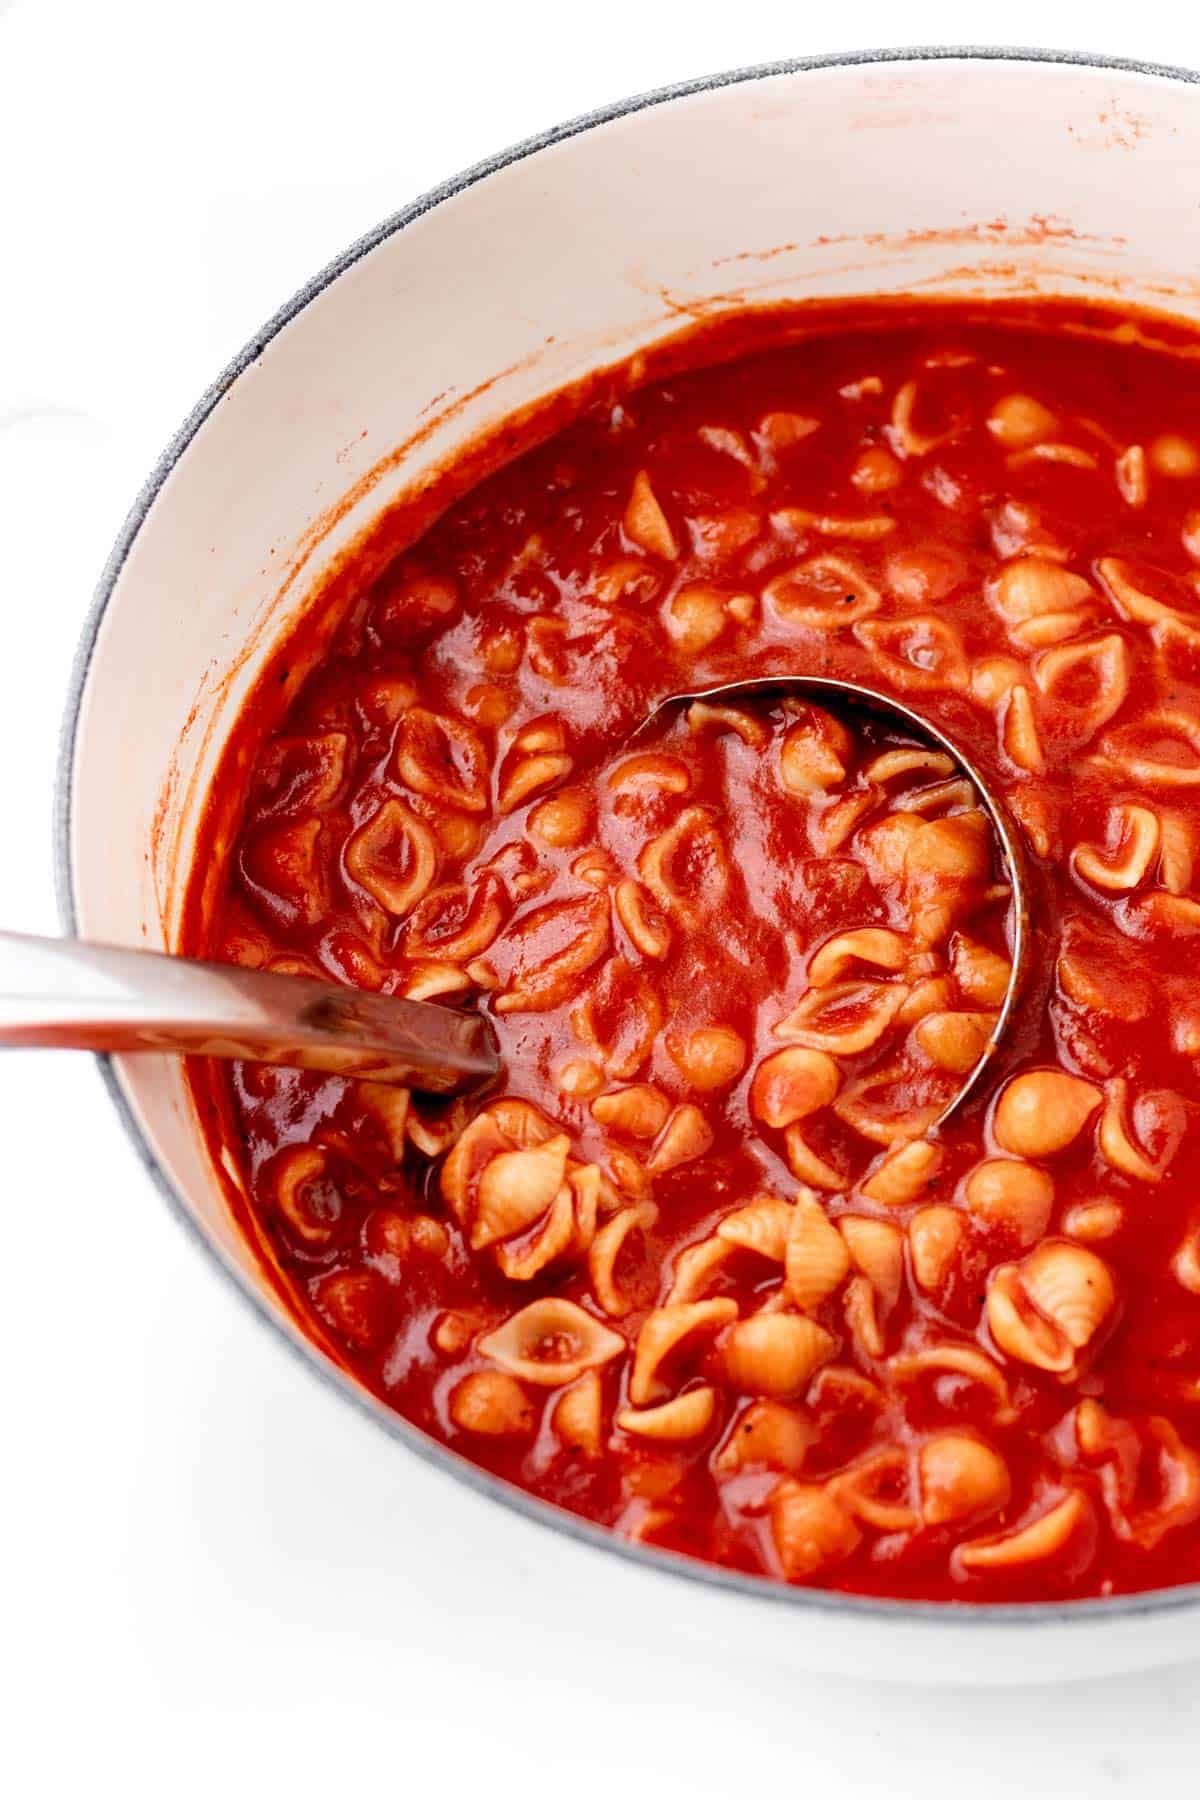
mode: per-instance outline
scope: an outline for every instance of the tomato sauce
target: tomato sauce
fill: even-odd
[[[259,697],[248,778],[232,763],[214,800],[241,822],[193,920],[191,950],[488,1013],[505,1063],[495,1092],[450,1104],[311,1073],[243,1064],[198,1075],[247,1190],[238,1212],[306,1326],[381,1399],[474,1463],[626,1537],[770,1577],[897,1597],[988,1600],[1110,1594],[1200,1579],[1200,1216],[1195,1061],[1200,1043],[1200,372],[1186,341],[1150,348],[1122,320],[1044,309],[1016,321],[978,308],[871,314],[719,364],[608,384],[574,422],[478,483],[380,573],[368,554],[341,574],[341,622],[281,718]],[[936,1126],[994,1025],[1011,970],[1012,901],[979,797],[916,733],[794,696],[672,710],[633,745],[627,738],[666,695],[794,673],[845,677],[894,695],[957,742],[1012,812],[1033,878],[1036,969],[982,1100]]]

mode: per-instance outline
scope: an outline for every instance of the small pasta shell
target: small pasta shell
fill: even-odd
[[[968,683],[971,668],[958,629],[949,622],[931,614],[909,614],[905,617],[882,620],[870,619],[856,626],[855,635],[869,650],[874,661],[889,684],[904,690],[935,692],[964,689]]]
[[[575,1220],[575,1248],[582,1254],[588,1251],[595,1235],[597,1223],[601,1210],[609,1215],[621,1205],[620,1199],[597,1164],[575,1165],[568,1164],[567,1183],[572,1195]]]
[[[510,1374],[494,1370],[472,1372],[464,1377],[451,1394],[448,1408],[451,1421],[460,1429],[476,1435],[494,1437],[527,1437],[532,1434],[536,1421],[535,1409],[518,1381]]]
[[[1160,1181],[1164,1172],[1164,1165],[1151,1159],[1137,1144],[1127,1123],[1128,1082],[1121,1078],[1115,1078],[1106,1084],[1104,1105],[1097,1134],[1097,1144],[1105,1160],[1114,1168],[1133,1179],[1153,1184]]]
[[[781,783],[788,792],[802,796],[821,794],[840,785],[845,779],[853,748],[853,740],[843,724],[821,709],[807,708],[802,717],[787,728],[780,746],[779,767]]]
[[[903,475],[900,465],[890,452],[880,445],[865,449],[856,460],[850,476],[851,483],[861,492],[872,494],[890,491],[901,483]],[[863,383],[854,383],[839,390],[847,398],[856,397],[850,390],[869,391]],[[865,381],[879,380],[868,376]]]
[[[521,1148],[543,1144],[557,1134],[553,1126],[531,1102],[507,1096],[491,1103],[481,1117],[490,1119],[512,1146]]]
[[[936,1011],[928,1014],[917,1023],[912,1037],[922,1054],[937,1068],[949,1073],[966,1074],[978,1063],[987,1050],[997,1017],[988,1012]]]
[[[1042,1315],[1051,1320],[1074,1349],[1087,1345],[1116,1308],[1116,1288],[1109,1268],[1097,1255],[1077,1245],[1048,1241],[1037,1248],[1020,1265],[1023,1288]]]
[[[466,1102],[460,1097],[449,1106],[423,1112],[414,1104],[410,1109],[407,1125],[408,1140],[422,1155],[431,1158],[453,1152],[467,1128]]]
[[[901,1058],[875,1065],[846,1085],[833,1105],[834,1114],[855,1131],[877,1144],[886,1146],[913,1141],[923,1135],[934,1123],[941,1106],[937,1098],[920,1096],[905,1080],[909,1072]]]
[[[783,1129],[828,1105],[836,1095],[841,1081],[838,1066],[826,1052],[797,1045],[777,1052],[764,1059],[755,1073],[750,1092],[750,1110],[755,1118],[772,1129]]]
[[[1135,444],[1130,446],[1116,459],[1115,474],[1118,489],[1125,503],[1136,510],[1144,507],[1149,497],[1149,485],[1146,456],[1143,446]]]
[[[620,1291],[615,1278],[615,1267],[622,1249],[631,1233],[638,1230],[649,1231],[658,1220],[658,1208],[649,1202],[642,1202],[618,1211],[594,1236],[588,1255],[588,1268],[594,1295],[606,1313],[615,1318],[623,1317],[631,1308],[632,1302]]]
[[[740,1074],[745,1065],[747,1054],[746,1046],[741,1034],[727,1026],[700,1027],[690,1032],[681,1040],[668,1036],[667,1048],[694,1091],[709,1092],[730,1085]]]
[[[1094,590],[1086,579],[1063,568],[1059,563],[1037,556],[1022,556],[1009,562],[991,585],[988,594],[989,602],[1009,626],[1018,626],[1040,615],[1056,613],[1072,609],[1097,599]]]
[[[769,1504],[772,1538],[783,1576],[788,1581],[805,1581],[854,1554],[861,1540],[861,1529],[848,1511],[820,1484],[804,1483],[785,1477],[773,1490]]]
[[[686,794],[691,786],[691,775],[687,766],[680,758],[654,752],[642,752],[623,759],[607,777],[607,787],[616,794],[660,793]]]
[[[919,392],[918,382],[910,380],[901,385],[894,397],[887,435],[892,449],[901,460],[922,457],[945,441],[949,433],[944,431],[932,434],[919,432],[914,424]]]
[[[436,841],[427,826],[397,799],[389,799],[352,835],[345,848],[345,867],[351,878],[393,917],[404,918],[431,887],[436,875],[438,860]]]
[[[478,1352],[514,1376],[539,1386],[558,1387],[568,1386],[589,1368],[598,1368],[625,1351],[625,1339],[571,1301],[554,1295],[533,1301],[478,1341]]]
[[[531,1280],[556,1261],[577,1247],[577,1235],[575,1205],[571,1188],[564,1184],[558,1191],[545,1216],[540,1228],[531,1239],[500,1243],[495,1246],[496,1263],[507,1279],[515,1281]]]
[[[598,1096],[591,1104],[591,1114],[602,1126],[622,1132],[636,1139],[649,1140],[657,1136],[665,1124],[671,1110],[669,1100],[659,1089],[647,1084],[639,1084],[611,1093]]]
[[[486,1165],[479,1180],[477,1209],[470,1240],[472,1249],[479,1250],[526,1229],[552,1205],[564,1181],[571,1140],[560,1134],[533,1148],[502,1152]]]
[[[814,1424],[800,1412],[777,1401],[759,1400],[748,1404],[735,1420],[723,1445],[713,1460],[714,1468],[723,1473],[734,1473],[751,1465],[796,1473],[800,1470],[818,1434]]]
[[[854,518],[817,513],[802,508],[786,507],[771,513],[770,521],[773,529],[799,536],[813,533],[822,536],[871,541],[891,535],[896,526],[896,519],[888,514]]]
[[[796,1210],[789,1202],[764,1194],[749,1204],[727,1215],[717,1227],[717,1237],[731,1245],[782,1263],[787,1253],[789,1234]]]
[[[734,428],[718,426],[702,426],[697,433],[702,442],[715,452],[729,456],[750,470],[755,470],[757,465],[755,457],[744,434]]]
[[[970,685],[971,696],[977,704],[989,711],[999,711],[1013,687],[1019,683],[1026,673],[1025,666],[1015,658],[1005,655],[979,658],[972,666]]]
[[[857,1055],[873,1047],[889,1027],[908,995],[906,985],[863,982],[839,982],[807,993],[789,1015],[774,1027],[776,1037],[840,1057]]]
[[[1175,1427],[1164,1417],[1152,1416],[1146,1420],[1147,1449],[1156,1466],[1157,1481],[1162,1498],[1158,1504],[1143,1508],[1128,1521],[1123,1531],[1114,1519],[1114,1529],[1144,1549],[1154,1548],[1169,1531],[1195,1522],[1200,1515],[1200,1454],[1184,1445]]]
[[[890,1378],[899,1382],[917,1380],[926,1374],[958,1376],[976,1383],[994,1396],[996,1403],[995,1419],[999,1423],[1007,1423],[1015,1416],[1008,1383],[1001,1369],[987,1354],[973,1345],[948,1343],[928,1346],[918,1351],[894,1354],[887,1362],[887,1371]]]
[[[1091,1519],[1091,1507],[1081,1492],[1073,1490],[1033,1520],[1015,1530],[997,1537],[971,1540],[955,1551],[955,1558],[964,1569],[973,1572],[1004,1571],[1045,1562],[1062,1552],[1076,1535]]]
[[[1089,738],[1115,716],[1127,699],[1131,677],[1131,656],[1125,636],[1116,631],[1078,641],[1059,643],[1040,652],[1033,664],[1036,685],[1052,706],[1061,705],[1068,710],[1076,732]]]
[[[571,874],[577,880],[599,891],[610,889],[618,882],[620,872],[614,858],[601,846],[594,846],[581,852],[571,864]]]
[[[1188,479],[1200,472],[1200,452],[1193,441],[1175,434],[1165,434],[1156,438],[1149,446],[1148,455],[1151,464],[1157,473],[1171,479]]]
[[[1168,814],[1160,819],[1160,842],[1158,866],[1159,877],[1168,892],[1176,896],[1184,896],[1191,887],[1195,868],[1195,855],[1193,829],[1187,821]]]
[[[1098,1200],[1079,1203],[1066,1209],[1061,1221],[1061,1230],[1065,1236],[1084,1242],[1100,1241],[1113,1236],[1120,1230],[1124,1222],[1123,1209],[1114,1201]]]
[[[661,584],[661,574],[642,558],[630,556],[617,558],[598,569],[592,577],[592,594],[601,604],[614,605],[623,600],[639,602],[653,598]]]
[[[676,1259],[671,1286],[664,1303],[669,1306],[694,1302],[701,1298],[709,1284],[736,1252],[739,1246],[716,1235],[712,1235],[682,1250]]]
[[[500,777],[497,808],[501,814],[508,814],[557,781],[565,779],[574,769],[574,760],[569,754],[557,753],[518,757],[511,767],[506,765]]]
[[[591,803],[588,796],[577,789],[565,789],[541,801],[530,813],[526,822],[526,829],[530,836],[550,848],[571,848],[582,842],[587,833],[591,814]]]
[[[679,549],[677,539],[655,494],[646,470],[641,470],[636,475],[624,515],[623,524],[625,535],[638,548],[665,561],[674,562],[678,559]]]
[[[1144,926],[1154,931],[1190,937],[1200,931],[1200,902],[1191,896],[1174,894],[1164,890],[1154,889],[1130,903],[1130,910]]]
[[[397,732],[395,756],[396,773],[411,791],[466,812],[484,812],[487,808],[488,757],[482,740],[473,727],[458,719],[437,715],[421,707],[411,707],[402,714]]]
[[[333,1237],[342,1209],[341,1195],[329,1177],[328,1158],[324,1150],[314,1145],[293,1145],[278,1153],[271,1166],[275,1202],[294,1237],[310,1248],[324,1247]]]
[[[404,998],[426,1000],[450,994],[466,993],[471,988],[472,976],[455,963],[428,959],[413,964],[405,978],[401,992]]]
[[[801,1126],[798,1122],[785,1129],[785,1152],[790,1172],[799,1180],[814,1188],[837,1193],[845,1184],[845,1178],[835,1166],[811,1148]]]
[[[1016,393],[1005,396],[993,406],[986,422],[988,430],[1006,450],[1024,449],[1048,437],[1057,424],[1056,416],[1032,396]]]
[[[558,1005],[577,990],[581,977],[603,957],[609,945],[611,930],[608,903],[600,892],[580,898],[550,903],[524,915],[506,934],[505,947],[518,958],[518,969],[493,1002],[496,1013],[536,1012]],[[553,933],[562,947],[526,966],[520,954],[525,944],[538,942]]]
[[[846,1289],[843,1306],[846,1323],[854,1345],[860,1355],[875,1358],[882,1357],[887,1349],[883,1323],[880,1316],[879,1298],[872,1283],[865,1276],[855,1275]]]
[[[730,1298],[660,1306],[645,1319],[638,1336],[633,1369],[629,1384],[629,1398],[635,1406],[647,1406],[668,1395],[670,1390],[662,1372],[666,1360],[687,1344],[710,1338],[737,1318],[737,1305]]]
[[[1045,765],[1032,694],[1027,686],[1019,684],[1011,688],[1001,716],[1000,729],[1001,748],[1008,759],[1019,771],[1035,774],[1043,773]]]
[[[637,1199],[644,1199],[650,1191],[650,1179],[642,1165],[634,1156],[619,1147],[612,1147],[608,1154],[608,1166],[614,1182],[622,1194]]]
[[[714,1134],[703,1114],[693,1104],[687,1103],[675,1109],[646,1164],[647,1171],[652,1176],[663,1174],[705,1154],[714,1141]]]
[[[801,1393],[820,1365],[832,1357],[836,1345],[832,1336],[812,1320],[787,1314],[759,1313],[730,1327],[722,1346],[723,1365],[730,1384],[742,1392],[782,1399]]]
[[[910,1203],[924,1193],[934,1180],[946,1154],[940,1147],[921,1138],[892,1147],[862,1186],[864,1196],[882,1205],[898,1206]]]
[[[975,1436],[950,1431],[928,1439],[920,1448],[918,1459],[923,1519],[928,1526],[956,1523],[1000,1510],[1011,1497],[1011,1482],[1006,1463],[992,1447]]]
[[[890,1222],[845,1214],[839,1221],[839,1228],[855,1268],[868,1279],[885,1308],[890,1309],[898,1300],[903,1278],[904,1256],[903,1252],[904,1236],[900,1228]]]
[[[809,630],[841,631],[879,611],[883,597],[861,567],[847,557],[826,552],[798,563],[770,578],[763,588],[762,599],[781,624]]]
[[[785,1259],[786,1289],[795,1305],[803,1311],[811,1310],[837,1289],[850,1270],[851,1254],[837,1228],[830,1222],[816,1197],[811,1192],[801,1191],[791,1209]]]
[[[930,749],[906,748],[884,751],[863,768],[863,777],[874,784],[885,785],[890,781],[909,775],[921,775],[934,779],[944,779],[953,776],[955,765],[949,755]]]
[[[604,1072],[598,1063],[590,1059],[575,1058],[562,1065],[557,1074],[556,1083],[559,1092],[575,1099],[587,1099],[601,1092],[605,1081]]]
[[[1187,788],[1200,784],[1200,722],[1182,708],[1164,707],[1140,715],[1135,722],[1106,735],[1101,741],[1097,763],[1118,772],[1122,778],[1148,787]]]
[[[1200,1230],[1192,1232],[1182,1243],[1172,1259],[1171,1268],[1176,1280],[1189,1292],[1200,1297]]]
[[[849,965],[858,960],[894,972],[903,968],[911,952],[911,941],[894,931],[877,927],[869,927],[842,932],[827,940],[810,958],[807,972],[811,987],[824,987],[844,976]]]
[[[452,883],[430,890],[413,910],[408,922],[405,944],[406,954],[427,961],[474,961],[492,946],[505,921],[506,905],[503,886],[492,873],[486,872],[469,888],[465,883]]]
[[[442,1356],[458,1359],[465,1352],[480,1326],[481,1320],[471,1314],[456,1310],[448,1310],[438,1314],[430,1330],[430,1343]]]
[[[441,1260],[447,1256],[450,1246],[448,1232],[440,1221],[423,1213],[403,1214],[385,1209],[371,1215],[367,1222],[366,1235],[373,1259],[380,1259],[377,1264],[390,1279],[389,1267],[383,1259],[391,1259],[394,1266],[406,1263],[415,1256],[426,1256]]]
[[[695,701],[687,709],[685,716],[690,733],[698,737],[705,733],[731,732],[750,748],[763,749],[768,741],[768,732],[760,721],[742,709],[734,706],[714,705],[704,701]]]
[[[660,1441],[680,1441],[699,1436],[710,1427],[716,1411],[716,1390],[710,1386],[700,1386],[688,1390],[672,1399],[646,1409],[626,1408],[618,1413],[616,1421],[620,1428],[630,1434]]]
[[[1020,1280],[1018,1265],[1004,1265],[994,1272],[988,1287],[986,1311],[989,1330],[997,1346],[1010,1357],[1046,1372],[1068,1377],[1074,1372],[1075,1360],[1070,1344],[1056,1327],[1042,1317],[1029,1305]]]
[[[903,1449],[895,1446],[875,1451],[833,1477],[826,1484],[829,1492],[849,1511],[864,1523],[883,1531],[904,1531],[914,1529],[919,1518],[907,1501],[909,1482],[908,1460]],[[897,1494],[897,1488],[903,1491],[904,1498]]]
[[[1005,998],[1012,972],[1008,959],[958,932],[951,943],[951,966],[956,982],[965,997],[980,1006],[999,1007]]]
[[[1075,873],[1093,886],[1108,892],[1125,892],[1136,888],[1145,878],[1158,852],[1161,829],[1158,815],[1147,807],[1130,803],[1115,808],[1109,818],[1109,846],[1103,849],[1090,845],[1080,845],[1072,852],[1071,866]]]
[[[647,843],[639,854],[637,868],[645,885],[664,912],[687,929],[694,929],[706,914],[721,904],[728,891],[731,872],[727,847],[708,809],[702,806],[686,807],[668,828]],[[686,863],[686,876],[680,871]]]
[[[1050,1176],[1037,1166],[1020,1160],[988,1159],[971,1170],[964,1183],[963,1196],[969,1211],[987,1224],[998,1225],[1014,1233],[1022,1245],[1033,1245],[1044,1235],[1053,1209],[1054,1185]]]
[[[382,1082],[362,1081],[357,1084],[357,1093],[360,1100],[382,1128],[394,1163],[401,1162],[407,1143],[407,1125],[411,1101],[409,1089]]]
[[[992,1122],[993,1134],[999,1146],[1015,1155],[1036,1158],[1052,1155],[1073,1143],[1103,1098],[1101,1090],[1091,1082],[1058,1069],[1037,1069],[1014,1076],[1001,1093]]]
[[[643,955],[658,961],[667,954],[671,943],[671,929],[664,915],[652,901],[640,883],[629,877],[618,883],[614,890],[613,901],[619,921],[636,949]]]
[[[659,994],[637,967],[621,956],[610,958],[586,991],[571,1017],[577,1036],[595,1052],[608,1073],[614,1080],[628,1080],[636,1075],[649,1055],[663,1020]]]
[[[554,1405],[551,1420],[554,1431],[564,1445],[579,1452],[588,1460],[594,1460],[601,1454],[603,1427],[603,1396],[600,1375],[593,1369],[587,1371],[561,1393]]]
[[[910,1254],[914,1281],[923,1292],[934,1293],[941,1287],[955,1261],[965,1230],[965,1220],[955,1207],[943,1203],[920,1208],[910,1219],[908,1229]]]
[[[1163,600],[1146,591],[1135,579],[1136,569],[1119,558],[1107,557],[1096,563],[1097,571],[1119,617],[1139,624],[1154,626],[1181,618],[1181,614]]]

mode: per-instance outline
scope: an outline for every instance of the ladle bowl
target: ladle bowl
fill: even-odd
[[[1032,947],[1029,878],[1018,832],[1002,801],[973,761],[951,737],[920,714],[892,697],[864,685],[834,677],[799,675],[772,675],[675,693],[660,701],[624,742],[628,750],[649,735],[675,710],[694,703],[744,705],[749,701],[795,697],[832,705],[837,711],[862,710],[927,741],[946,754],[975,789],[992,826],[1002,868],[1011,889],[1011,971],[1003,1001],[982,1054],[928,1129],[935,1131],[977,1093],[1011,1025],[1030,970]]]

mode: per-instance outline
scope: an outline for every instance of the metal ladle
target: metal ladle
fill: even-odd
[[[861,684],[835,678],[802,675],[754,678],[672,695],[659,703],[635,729],[622,747],[627,750],[652,733],[672,711],[696,702],[723,705],[792,697],[833,704],[836,710],[865,710],[932,744],[947,754],[974,787],[993,827],[1005,875],[1011,887],[1012,932],[1011,970],[1005,996],[985,1048],[949,1102],[940,1111],[927,1129],[936,1130],[976,1092],[1007,1032],[1029,973],[1032,957],[1030,883],[1017,831],[1006,809],[973,762],[954,740],[919,714],[891,697]]]
[[[318,980],[84,942],[0,933],[0,1045],[214,1056],[279,1064],[409,1086],[445,1095],[495,1079],[502,1069],[492,1030],[482,1014],[344,988]],[[670,697],[659,703],[623,744],[625,750],[652,731],[670,710],[699,701],[717,703],[793,695],[866,709],[943,749],[973,784],[993,824],[1012,895],[1014,922],[1011,979],[987,1047],[936,1123],[940,1124],[975,1090],[1012,1017],[1029,959],[1028,885],[1016,834],[1007,814],[973,764],[945,734],[892,698],[853,683],[822,677],[796,676],[742,681]]]
[[[345,988],[320,980],[206,962],[149,951],[0,933],[0,1045],[203,1055],[272,1063],[411,1086],[428,1092],[446,1094],[495,1078],[501,1066],[490,1026],[480,1014]]]

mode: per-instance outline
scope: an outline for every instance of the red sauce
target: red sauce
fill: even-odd
[[[343,618],[280,721],[262,696],[249,721],[271,723],[246,786],[232,761],[214,806],[243,808],[233,848],[209,888],[190,948],[490,1013],[506,1064],[498,1093],[449,1107],[297,1071],[212,1065],[221,1129],[248,1185],[244,1219],[303,1320],[384,1401],[475,1463],[622,1534],[764,1575],[892,1596],[979,1600],[1094,1595],[1200,1580],[1200,1252],[1194,1059],[1200,1044],[1200,896],[1200,432],[1200,375],[1187,355],[1067,330],[1052,308],[1022,324],[932,308],[788,344],[600,399],[575,423],[480,483],[379,575],[375,557],[342,571]],[[984,1104],[923,1137],[985,1038],[1004,992],[1011,925],[999,866],[976,797],[900,731],[773,700],[722,718],[677,713],[628,751],[624,739],[664,695],[746,677],[800,672],[850,677],[895,695],[955,738],[1013,810],[1033,869],[1038,966]]]

